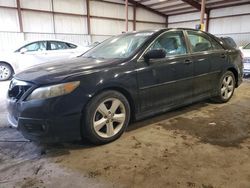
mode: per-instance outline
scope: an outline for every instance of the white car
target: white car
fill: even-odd
[[[83,53],[89,49],[88,47],[83,47],[73,43],[69,42],[51,39],[52,40],[41,40],[37,41],[29,42],[21,46],[15,50],[10,52],[4,53],[0,53],[0,81],[7,80],[11,78],[14,73],[17,73],[28,68],[29,67],[46,62],[61,59],[69,58],[74,57]]]
[[[244,68],[243,72],[245,75],[250,74],[250,43],[245,46],[243,47],[240,47],[241,53],[242,51],[243,56],[244,60],[243,58]]]

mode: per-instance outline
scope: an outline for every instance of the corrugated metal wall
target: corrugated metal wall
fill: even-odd
[[[20,5],[22,9],[21,13],[23,26],[23,32],[20,32],[20,28],[18,18],[18,14],[16,0],[0,0],[0,6],[11,7],[15,8],[0,8],[0,44],[1,42],[0,50],[6,50],[11,49],[18,44],[22,43],[25,40],[34,40],[48,38],[56,39],[60,39],[70,41],[83,45],[88,45],[90,42],[90,36],[87,35],[87,28],[86,13],[86,4],[85,0],[73,0],[74,2],[66,0],[53,0],[53,5],[51,0],[20,0]],[[52,14],[53,8],[56,13]],[[63,14],[68,13],[70,14]]]
[[[239,46],[244,45],[250,42],[250,26],[249,22],[250,18],[250,5],[244,5],[240,6],[237,6],[231,7],[212,10],[210,14],[209,32],[218,36],[228,36],[233,38]],[[170,16],[169,19],[169,27],[180,27],[195,28],[195,24],[199,24],[200,13],[191,13],[193,14],[189,14],[174,16]]]
[[[67,40],[84,45],[97,41],[102,41],[113,35],[119,34],[126,29],[124,20],[125,14],[124,5],[118,3],[124,3],[124,0],[108,0],[117,3],[115,4],[108,3],[95,0],[90,0],[90,29],[91,35],[88,35],[87,20],[86,14],[87,14],[86,0],[29,0],[20,0],[21,12],[23,27],[23,32],[20,34],[20,30],[16,0],[0,0],[0,6],[5,6],[0,9],[0,41],[2,45],[0,45],[0,50],[10,49],[15,45],[25,40],[33,40],[45,38],[51,38]],[[242,45],[250,41],[250,24],[248,24],[250,19],[250,5],[246,5],[212,10],[210,16],[209,32],[219,36],[229,36],[235,39],[238,45]],[[160,16],[142,8],[136,7],[136,22],[135,26],[137,30],[164,28],[166,20],[165,17]],[[199,24],[200,13],[191,13],[183,15],[169,16],[169,27],[180,27],[195,28],[195,24]],[[134,7],[130,3],[129,8],[129,31],[133,30]],[[53,9],[55,13],[52,13]]]
[[[114,4],[93,0],[90,1],[90,16],[91,14],[90,23],[91,27],[90,28],[91,35],[88,35],[87,18],[87,13],[86,0],[20,0],[21,15],[23,26],[23,32],[20,32],[20,28],[16,0],[0,0],[0,6],[4,6],[0,10],[0,50],[7,50],[12,48],[25,40],[35,40],[44,38],[61,39],[71,41],[82,45],[86,45],[96,41],[102,41],[111,36],[122,33],[125,29],[125,9],[124,5],[118,3],[124,3],[124,0],[107,0],[116,3]],[[136,24],[136,29],[139,30],[165,27],[165,17],[160,16],[140,8],[136,8],[136,17],[138,21]],[[134,7],[130,3],[129,8],[129,31],[133,30]]]
[[[190,13],[181,15],[171,16],[169,18],[169,27],[172,28],[178,28],[176,27],[183,28],[181,27],[188,28],[195,28],[196,25],[200,23],[199,18],[200,20],[200,13],[198,12],[194,13]]]
[[[92,41],[101,41],[105,39],[109,36],[119,34],[125,31],[125,25],[124,21],[125,15],[124,5],[120,4],[111,4],[99,1],[90,1],[90,15],[92,16],[90,24],[91,26]],[[153,13],[147,10],[140,8],[136,8],[136,30],[154,29],[159,28],[164,28],[165,26],[166,18]],[[128,10],[129,12],[129,31],[133,31],[133,16],[134,18],[133,6],[130,5]],[[122,0],[111,1],[113,2],[120,3],[124,3],[124,1]],[[108,18],[115,18],[118,20],[113,20]],[[149,22],[159,22],[157,23],[147,23]],[[99,18],[101,17],[107,17],[105,18]]]

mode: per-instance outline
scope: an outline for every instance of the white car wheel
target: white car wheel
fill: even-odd
[[[8,64],[4,63],[0,63],[0,81],[9,80],[11,77],[13,73],[12,69]]]

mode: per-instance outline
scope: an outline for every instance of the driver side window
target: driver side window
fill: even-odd
[[[183,32],[179,31],[174,31],[172,32],[168,32],[162,35],[158,38],[156,40],[149,49],[149,50],[158,49],[164,49],[166,53],[166,56],[182,55],[187,53],[187,49],[185,43]]]

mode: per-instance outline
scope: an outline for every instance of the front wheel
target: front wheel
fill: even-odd
[[[218,102],[224,103],[230,100],[233,95],[235,88],[235,78],[234,74],[230,71],[228,71],[221,77],[220,82],[218,89],[218,96],[214,99]]]
[[[126,98],[120,93],[116,91],[105,91],[92,99],[86,107],[85,109],[83,125],[83,136],[87,138],[90,141],[95,144],[103,144],[111,142],[120,137],[125,130],[129,122],[130,116],[130,107],[128,102]]]
[[[13,71],[10,65],[9,65],[5,63],[0,63],[0,81],[3,81],[8,80],[12,77]]]

